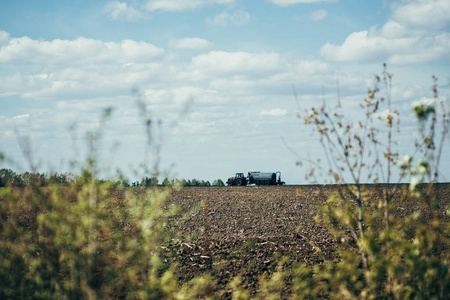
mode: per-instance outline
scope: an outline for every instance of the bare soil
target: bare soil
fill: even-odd
[[[241,276],[245,288],[256,292],[258,279],[262,276],[269,276],[275,272],[282,257],[289,257],[285,264],[303,263],[317,264],[334,258],[337,242],[314,218],[317,214],[320,207],[324,205],[329,197],[336,189],[334,185],[306,186],[264,186],[234,187],[186,187],[172,194],[170,202],[182,208],[182,212],[173,218],[168,227],[179,234],[166,249],[172,255],[167,255],[167,260],[177,265],[176,271],[181,281],[185,282],[208,271],[214,278],[214,292],[221,291],[217,296],[227,298],[232,289],[226,285],[234,276]],[[393,200],[396,204],[398,214],[407,214],[420,208],[415,201],[401,202],[402,197],[407,189],[407,185],[401,185]],[[439,197],[447,204],[450,198],[448,185],[436,185]],[[383,199],[381,186],[367,186],[372,193],[372,200]]]

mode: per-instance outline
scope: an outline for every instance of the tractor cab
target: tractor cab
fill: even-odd
[[[239,186],[243,185],[246,186],[247,184],[247,179],[244,174],[245,173],[236,173],[234,177],[232,177],[228,178],[227,183],[227,185],[232,186]]]
[[[245,178],[244,173],[236,173],[235,178],[235,179],[242,178],[240,179]]]

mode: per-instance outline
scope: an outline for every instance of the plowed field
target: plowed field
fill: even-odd
[[[254,291],[257,281],[260,276],[272,274],[276,269],[280,257],[287,256],[291,258],[288,263],[301,262],[315,264],[333,258],[336,242],[327,230],[314,221],[314,217],[336,187],[332,186],[251,186],[247,187],[187,187],[173,193],[170,201],[183,208],[183,213],[173,218],[174,222],[171,226],[180,234],[175,243],[169,246],[170,253],[177,252],[168,259],[178,264],[177,272],[181,280],[185,281],[206,271],[213,275],[217,289],[223,291],[227,290],[226,285],[228,281],[239,274],[243,279],[244,286]],[[419,208],[414,201],[406,203],[398,203],[396,213],[406,214]],[[436,188],[443,202],[449,203],[448,185],[438,185]],[[382,190],[378,187],[369,186],[373,193],[373,198],[381,197]],[[407,186],[401,186],[393,201],[398,201]]]

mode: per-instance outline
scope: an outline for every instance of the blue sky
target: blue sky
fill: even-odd
[[[103,108],[114,107],[111,118],[105,127],[104,139],[98,151],[105,176],[119,168],[132,179],[143,172],[140,163],[151,164],[153,154],[146,154],[145,129],[136,103],[138,98],[146,104],[152,119],[159,120],[160,130],[153,137],[163,137],[160,155],[161,167],[174,178],[225,179],[234,173],[255,170],[281,172],[287,183],[303,183],[305,170],[295,166],[300,157],[322,156],[316,137],[296,117],[298,110],[293,91],[294,85],[301,109],[336,101],[338,80],[341,99],[350,117],[358,116],[358,101],[363,100],[375,75],[381,73],[383,63],[387,63],[389,72],[394,74],[392,99],[401,116],[402,133],[399,137],[399,154],[408,153],[416,135],[411,107],[412,101],[431,98],[431,75],[439,77],[440,96],[448,99],[450,75],[450,2],[445,0],[377,1],[251,0],[189,0],[77,1],[19,1],[3,0],[0,6],[0,149],[9,159],[0,163],[21,172],[30,168],[20,149],[19,141],[28,138],[33,154],[33,163],[41,171],[76,171],[71,162],[82,161],[86,154],[85,132],[96,130]],[[450,154],[444,153],[442,180],[450,181]],[[187,104],[189,113],[179,116]]]

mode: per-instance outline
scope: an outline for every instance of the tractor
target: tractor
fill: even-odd
[[[228,178],[227,183],[228,186],[246,186],[247,184],[247,179],[244,175],[244,173],[237,173],[232,177]]]

